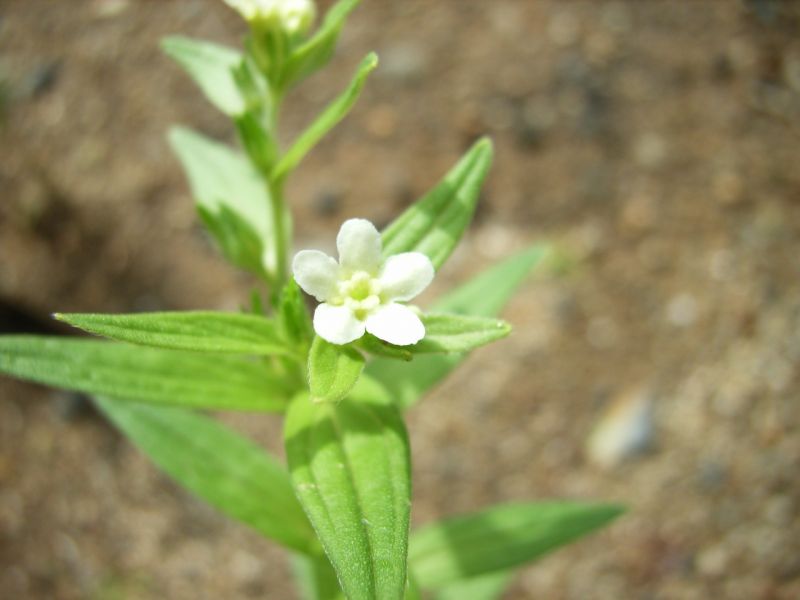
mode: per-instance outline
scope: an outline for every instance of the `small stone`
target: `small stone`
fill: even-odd
[[[400,83],[412,83],[421,79],[427,68],[426,56],[420,46],[412,44],[397,44],[386,47],[381,53],[381,68],[376,72],[382,76]]]
[[[713,251],[709,261],[709,275],[717,281],[729,281],[735,276],[735,265],[734,256],[731,251],[724,249]]]
[[[744,188],[743,179],[735,172],[726,170],[716,174],[713,180],[712,188],[714,197],[716,201],[725,206],[738,204],[744,197]]]
[[[669,302],[667,306],[667,318],[670,323],[677,327],[688,327],[695,323],[697,318],[698,308],[696,299],[690,294],[686,293],[682,293],[673,297]]]
[[[654,434],[653,413],[653,395],[647,388],[639,388],[619,396],[605,410],[587,441],[587,455],[592,462],[604,468],[616,467],[625,460],[641,454],[651,446]]]
[[[628,200],[623,208],[622,215],[622,224],[624,228],[632,232],[643,232],[651,228],[654,224],[657,218],[657,214],[656,203],[652,196],[644,194],[639,194]]]
[[[715,577],[723,575],[725,573],[729,560],[727,552],[722,544],[718,544],[704,550],[698,555],[696,563],[698,569],[703,575]]]
[[[667,144],[663,137],[653,132],[649,132],[641,136],[635,141],[634,148],[634,157],[638,164],[644,167],[652,168],[660,166],[668,156],[668,149]]]

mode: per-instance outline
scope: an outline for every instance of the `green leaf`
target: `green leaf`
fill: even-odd
[[[0,336],[0,373],[49,385],[92,394],[111,396],[126,400],[190,407],[228,410],[281,411],[285,409],[289,393],[284,382],[269,371],[267,365],[245,358],[142,347],[112,342],[39,336]]]
[[[218,217],[223,208],[233,213],[253,229],[259,238],[262,248],[268,248],[266,241],[272,239],[274,229],[270,207],[270,198],[266,184],[257,171],[244,156],[224,145],[186,128],[174,127],[169,132],[169,140],[173,149],[183,164],[197,205],[208,213]],[[271,255],[263,258],[270,273],[276,270],[275,257]]]
[[[264,123],[252,112],[247,112],[234,119],[240,141],[251,161],[255,165],[265,174],[269,172],[273,166],[278,153],[278,148],[273,137],[269,133]]]
[[[410,544],[409,561],[413,573],[422,588],[435,588],[459,581],[522,565],[607,524],[623,512],[621,506],[572,502],[553,502],[549,503],[526,503],[499,505],[473,514],[453,518],[424,527],[413,534]]]
[[[189,490],[227,515],[246,524],[265,536],[291,549],[306,553],[319,552],[319,545],[314,532],[295,496],[287,472],[279,462],[253,443],[213,419],[188,410],[153,406],[113,399],[97,399],[98,406],[105,414],[135,445],[164,471]]]
[[[313,328],[304,299],[295,280],[291,277],[278,297],[277,312],[282,335],[286,338],[307,348],[313,336]]]
[[[498,600],[507,588],[513,576],[513,572],[505,571],[500,571],[477,577],[455,582],[439,589],[433,600]]]
[[[284,67],[279,87],[283,89],[316,71],[328,63],[333,53],[342,27],[349,13],[359,4],[360,0],[340,0],[326,13],[323,23],[310,39],[293,50]]]
[[[305,393],[294,399],[287,413],[285,427],[285,441],[290,474],[298,497],[311,521],[336,572],[346,596],[352,599],[396,600],[402,597],[406,584],[406,562],[410,501],[410,461],[407,435],[398,409],[380,387],[366,379],[362,379],[348,398],[339,403],[314,404]]]
[[[498,314],[508,300],[530,271],[544,256],[547,247],[537,245],[490,268],[435,303],[434,310],[467,315],[490,317]],[[375,359],[367,365],[366,372],[384,385],[402,406],[407,408],[416,403],[423,394],[439,382],[464,359],[464,355],[433,355],[421,360],[405,363],[383,359]]]
[[[397,218],[382,233],[383,249],[385,257],[409,251],[422,252],[428,256],[437,270],[455,248],[473,216],[483,182],[491,165],[493,154],[491,141],[486,137],[477,142],[455,166],[450,170],[439,184]]]
[[[292,355],[293,349],[278,333],[275,322],[264,317],[244,314],[203,311],[165,312],[130,314],[54,314],[56,318],[88,332],[115,340],[137,344],[167,348],[210,352],[267,355],[273,354]]]
[[[358,380],[364,367],[365,361],[362,355],[351,347],[332,344],[316,335],[309,352],[308,367],[309,386],[312,400],[316,402],[337,402],[344,398],[352,389]]]
[[[345,597],[341,590],[334,569],[325,555],[308,556],[304,555],[292,555],[291,560],[292,571],[299,588],[301,600],[344,600]]]
[[[348,88],[327,106],[309,127],[302,133],[277,164],[273,172],[273,180],[282,181],[290,172],[294,170],[307,153],[318,143],[323,136],[345,117],[358,98],[368,75],[377,66],[378,58],[374,53],[370,53],[362,61]]]
[[[448,314],[426,314],[421,317],[425,327],[425,338],[408,349],[414,353],[433,353],[437,352],[452,353],[465,352],[507,336],[511,330],[510,324],[495,318],[467,316]]]
[[[233,49],[206,41],[202,41],[180,36],[170,36],[162,40],[161,45],[163,50],[180,65],[199,86],[212,104],[225,114],[235,116],[244,112],[247,102],[241,93],[234,77],[233,70],[239,67],[243,60],[242,54]]]
[[[226,259],[236,266],[259,275],[266,274],[263,261],[264,253],[264,244],[260,236],[248,222],[226,206],[221,206],[214,212],[198,204],[197,209],[200,217]]]
[[[549,250],[549,246],[545,244],[537,244],[521,252],[486,270],[466,283],[439,299],[434,306],[435,310],[459,314],[481,316],[492,316],[499,313],[531,270],[544,259]]]
[[[412,360],[413,355],[408,346],[397,346],[386,342],[378,338],[371,334],[367,333],[356,342],[357,347],[370,354],[406,361]]]

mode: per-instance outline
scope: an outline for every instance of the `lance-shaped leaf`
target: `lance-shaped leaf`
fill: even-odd
[[[377,66],[378,60],[377,55],[371,53],[362,60],[356,73],[347,89],[328,105],[309,127],[302,133],[285,154],[275,167],[273,174],[273,178],[278,181],[283,180],[300,162],[304,157],[320,140],[326,134],[347,115],[359,96],[368,75]]]
[[[165,348],[224,353],[263,355],[277,354],[292,355],[293,349],[278,333],[276,324],[273,320],[254,315],[205,311],[187,311],[183,312],[163,312],[127,314],[54,314],[55,318],[91,333],[119,341]]]
[[[356,384],[363,370],[365,362],[364,357],[351,347],[332,344],[316,335],[312,344],[308,358],[308,371],[309,385],[312,401],[317,402],[337,402],[345,397]]]
[[[425,327],[425,337],[418,343],[407,348],[414,353],[458,353],[465,352],[507,336],[511,330],[510,325],[504,321],[494,318],[458,315],[452,314],[426,314],[421,317]]]
[[[360,0],[339,0],[326,14],[322,24],[312,37],[294,49],[288,59],[281,75],[281,80],[278,87],[283,89],[316,71],[325,65],[331,58],[342,27],[349,13],[359,4]]]
[[[296,554],[291,556],[291,565],[294,579],[298,586],[299,593],[302,600],[344,600],[345,596],[341,590],[334,570],[328,559],[324,554],[312,556]]]
[[[473,514],[453,518],[424,527],[412,535],[409,551],[409,562],[412,573],[423,588],[435,588],[455,582],[520,566],[605,525],[621,514],[623,509],[616,505],[569,502],[501,504]]]
[[[0,341],[0,372],[31,381],[91,394],[105,395],[127,400],[189,407],[228,410],[282,411],[286,406],[289,391],[281,378],[271,373],[266,364],[240,357],[196,353],[143,347],[111,342],[40,336],[1,336]]]
[[[97,404],[105,415],[146,455],[164,471],[192,492],[227,515],[251,527],[263,535],[291,549],[305,553],[319,552],[319,545],[313,530],[295,496],[286,469],[262,449],[217,421],[189,410],[167,407],[159,407],[99,397]]]
[[[489,574],[452,583],[438,589],[433,600],[499,600],[508,586],[513,576],[513,572],[505,571],[497,571]]]
[[[212,104],[221,111],[230,116],[240,115],[246,109],[246,102],[235,80],[233,71],[243,63],[243,56],[234,49],[206,41],[197,40],[181,36],[171,36],[163,39],[161,43],[163,50],[181,66],[198,85]]]
[[[252,249],[258,254],[241,261],[238,266],[252,269],[252,263],[260,264],[263,259],[272,273],[276,266],[274,255],[262,256],[263,248],[269,247],[266,241],[272,239],[273,226],[269,195],[265,184],[258,172],[241,154],[224,145],[186,128],[175,127],[170,130],[169,141],[184,167],[196,202],[207,214],[218,217],[223,208],[235,214],[258,235],[260,247]],[[221,239],[220,244],[226,246]]]
[[[245,219],[225,205],[220,206],[214,211],[200,205],[196,205],[197,211],[203,223],[227,260],[240,268],[259,275],[265,274],[263,258],[263,252],[264,244],[260,235]]]
[[[335,569],[346,596],[352,599],[398,600],[402,598],[406,584],[406,561],[410,498],[410,474],[408,441],[403,422],[398,410],[381,388],[363,377],[349,397],[338,404],[313,404],[307,395],[301,395],[292,401],[286,417],[285,440],[290,473],[295,490]]]
[[[483,182],[491,165],[493,153],[491,141],[484,137],[475,144],[447,174],[440,183],[398,217],[382,232],[383,249],[385,257],[409,251],[422,252],[428,256],[437,270],[455,248],[473,216]]]
[[[502,308],[533,267],[541,260],[546,250],[546,246],[535,246],[530,249],[512,257],[490,268],[435,303],[434,310],[467,315],[490,317],[499,313]],[[409,407],[416,403],[423,393],[438,383],[465,358],[463,354],[426,356],[423,360],[416,360],[408,363],[378,358],[367,364],[366,372],[383,384],[403,407]]]

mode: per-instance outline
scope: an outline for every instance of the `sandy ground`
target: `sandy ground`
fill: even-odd
[[[491,135],[498,153],[474,229],[440,275],[429,297],[527,244],[546,239],[558,243],[573,263],[566,275],[532,278],[505,313],[516,329],[512,338],[471,356],[468,365],[409,414],[414,464],[414,523],[504,500],[544,498],[607,499],[627,503],[631,512],[609,529],[521,571],[506,598],[589,599],[787,599],[800,597],[798,377],[800,318],[797,253],[800,228],[800,49],[798,4],[767,1],[564,2],[539,0],[366,0],[350,21],[331,69],[312,79],[287,102],[284,135],[287,142],[344,83],[362,56],[374,48],[383,60],[353,113],[309,158],[290,186],[299,247],[330,247],[340,221],[358,215],[383,224],[433,183],[479,134]],[[163,138],[170,123],[185,123],[219,139],[233,140],[231,128],[158,50],[158,39],[173,32],[237,44],[244,27],[219,1],[0,1],[0,295],[4,330],[27,329],[18,312],[43,319],[52,311],[103,311],[237,307],[251,282],[222,263],[200,230],[181,173]],[[286,561],[279,549],[236,523],[227,521],[169,481],[95,415],[81,410],[70,396],[3,379],[0,383],[0,597],[19,599],[116,599],[293,598]],[[281,428],[277,420],[228,415],[224,418],[278,452]],[[640,435],[645,452],[588,442],[597,429]]]

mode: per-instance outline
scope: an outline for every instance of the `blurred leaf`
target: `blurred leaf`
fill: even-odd
[[[294,279],[290,278],[278,298],[278,318],[283,336],[307,347],[313,335],[313,328],[305,302],[297,284]]]
[[[308,360],[308,376],[312,402],[337,402],[342,399],[352,390],[363,370],[365,361],[363,356],[351,347],[332,344],[316,335],[310,350]]]
[[[623,508],[617,505],[589,504],[574,502],[551,502],[547,503],[526,503],[498,505],[473,514],[448,519],[422,528],[414,532],[410,541],[409,558],[410,568],[422,588],[434,588],[522,565],[605,525],[623,513]]]
[[[285,468],[261,448],[211,418],[183,409],[150,406],[113,399],[97,399],[97,404],[106,415],[136,446],[162,469],[189,490],[227,515],[248,525],[263,535],[291,549],[306,553],[320,551],[315,534],[296,498]]]
[[[349,13],[359,4],[360,0],[340,0],[326,13],[323,23],[310,39],[293,50],[289,57],[283,70],[280,86],[283,89],[316,71],[328,63],[333,53],[342,27]]]
[[[499,600],[508,586],[513,576],[513,572],[505,571],[498,571],[490,574],[464,580],[449,584],[437,590],[434,600]]]
[[[0,372],[23,379],[91,394],[106,395],[128,400],[189,407],[228,410],[281,411],[285,409],[289,392],[281,379],[270,373],[265,364],[239,357],[196,353],[143,347],[111,342],[39,336],[0,336]]]
[[[274,140],[267,130],[263,122],[252,112],[247,112],[233,119],[243,147],[253,163],[265,174],[271,170],[277,157],[278,149]]]
[[[242,64],[243,58],[241,54],[233,49],[213,43],[180,36],[170,36],[163,39],[161,43],[162,49],[181,66],[200,87],[210,102],[221,111],[230,116],[235,116],[244,112],[247,102],[240,91],[235,80],[233,71]]]
[[[413,356],[408,347],[398,346],[388,343],[378,338],[371,334],[367,333],[356,342],[357,346],[367,353],[379,356],[407,361],[412,360]]]
[[[467,315],[490,317],[498,313],[530,271],[545,254],[546,246],[537,245],[506,260],[488,269],[444,297],[434,304],[434,310]],[[415,404],[424,393],[439,382],[464,359],[464,355],[434,355],[409,363],[376,358],[368,364],[365,372],[379,381],[396,399],[401,406],[407,408]]]
[[[507,336],[512,329],[508,323],[494,318],[467,316],[448,314],[426,314],[421,317],[425,327],[425,337],[418,343],[408,348],[412,353],[431,353],[442,352],[446,353],[465,352]]]
[[[430,258],[437,271],[455,248],[473,216],[483,182],[491,165],[493,153],[491,141],[486,137],[475,144],[459,162],[449,171],[441,182],[391,223],[382,233],[383,249],[385,257],[410,251],[422,252]]]
[[[263,248],[267,248],[266,241],[271,239],[274,230],[269,195],[266,184],[257,171],[245,157],[226,146],[185,128],[173,127],[168,136],[173,149],[183,164],[196,202],[207,213],[219,219],[223,208],[233,213],[253,229],[258,236]],[[271,255],[263,258],[271,274],[276,268],[275,257]],[[227,228],[234,231],[227,219]]]
[[[278,354],[291,356],[293,349],[278,333],[275,322],[267,318],[244,314],[203,311],[188,311],[184,312],[165,312],[130,314],[55,314],[57,319],[94,334],[120,341],[158,347],[199,351],[261,355]]]
[[[344,600],[345,596],[341,590],[334,569],[325,555],[314,556],[292,555],[291,560],[292,571],[299,588],[301,600]]]
[[[492,316],[499,313],[532,269],[542,261],[550,248],[545,244],[537,244],[489,268],[472,279],[441,298],[434,305],[435,310],[467,315]]]
[[[262,276],[266,273],[263,260],[264,254],[264,244],[260,236],[248,222],[226,206],[222,206],[215,212],[199,205],[197,207],[199,216],[209,232],[216,242],[224,257],[235,266]]]
[[[285,439],[290,473],[295,490],[321,541],[348,598],[395,599],[402,597],[406,584],[406,561],[410,500],[410,464],[408,442],[403,421],[396,407],[379,386],[362,379],[349,397],[339,403],[314,404],[306,395],[299,395],[291,404],[286,416]]]
[[[301,161],[305,156],[320,140],[329,131],[345,117],[359,96],[368,75],[377,65],[378,59],[374,53],[370,53],[362,61],[348,88],[325,108],[315,120],[297,139],[277,164],[273,173],[273,180],[282,181]]]

